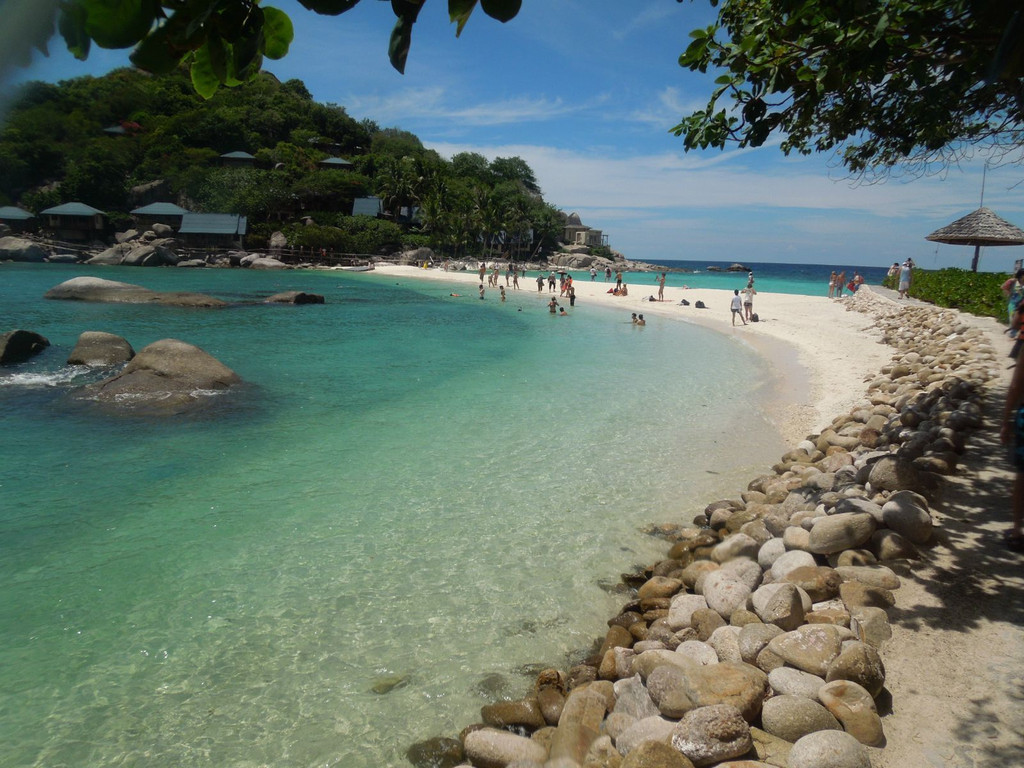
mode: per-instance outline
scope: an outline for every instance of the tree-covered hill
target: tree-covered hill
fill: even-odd
[[[99,78],[84,77],[53,84],[34,82],[23,86],[0,132],[0,205],[17,204],[33,212],[75,200],[108,212],[115,224],[126,224],[129,210],[159,199],[199,212],[232,212],[250,217],[250,244],[260,246],[274,229],[283,229],[292,244],[356,252],[375,252],[385,247],[427,245],[452,256],[510,250],[515,256],[555,246],[565,218],[543,199],[531,168],[520,157],[488,159],[468,152],[446,161],[406,131],[353,120],[340,105],[316,103],[300,80],[281,82],[267,73],[237,88],[219,90],[210,101],[197,96],[184,68],[160,77],[124,68]],[[386,214],[380,220],[350,216],[355,197],[379,196]],[[251,167],[229,167],[221,164],[220,155],[240,150],[256,157]],[[348,166],[324,169],[319,162],[336,156],[352,163]]]

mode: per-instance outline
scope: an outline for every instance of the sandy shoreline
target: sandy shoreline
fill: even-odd
[[[574,308],[555,291],[559,304],[572,314],[584,314],[591,305],[620,309],[625,314],[642,313],[650,324],[667,321],[694,323],[732,336],[756,351],[770,367],[774,390],[769,396],[769,416],[786,443],[794,443],[827,425],[835,415],[846,411],[863,396],[864,382],[890,360],[893,351],[881,342],[879,332],[859,313],[847,311],[844,300],[766,292],[755,296],[754,309],[761,321],[732,327],[729,306],[731,292],[722,289],[684,288],[686,274],[669,274],[662,302],[645,300],[656,295],[655,273],[650,273],[650,284],[630,284],[628,297],[619,297],[606,293],[613,283],[605,283],[602,274],[593,282],[582,269],[574,281],[577,299]],[[475,296],[479,283],[478,273],[406,266],[380,265],[374,274],[462,284]],[[506,289],[508,301],[551,299],[546,284],[541,294],[536,289],[537,271],[530,271],[525,279],[520,278],[521,290]],[[498,290],[485,285],[485,301],[498,301]],[[736,275],[737,289],[746,285],[745,275]],[[703,301],[707,309],[695,309],[696,301]],[[683,298],[690,302],[689,306],[680,305]]]

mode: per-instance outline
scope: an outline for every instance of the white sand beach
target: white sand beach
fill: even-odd
[[[860,313],[848,311],[843,299],[761,292],[755,296],[754,309],[760,320],[756,323],[731,325],[730,292],[724,290],[684,288],[686,274],[672,273],[666,284],[663,302],[646,300],[657,295],[656,273],[650,273],[650,283],[629,285],[629,296],[612,296],[601,274],[595,282],[582,269],[574,283],[577,298],[575,307],[569,307],[568,299],[558,298],[559,304],[572,314],[585,316],[588,306],[616,307],[625,314],[642,313],[649,324],[666,321],[695,323],[733,336],[757,351],[771,368],[767,376],[777,384],[769,399],[773,403],[769,416],[787,443],[793,443],[828,424],[835,415],[846,411],[863,396],[865,379],[873,377],[892,357],[892,350],[881,343],[879,333]],[[474,296],[479,284],[478,273],[406,266],[378,265],[375,272],[398,277],[464,283]],[[536,289],[536,270],[520,279],[521,291],[506,290],[511,301],[516,294],[551,297],[546,286],[540,295]],[[497,300],[497,290],[486,286],[486,300]],[[704,302],[706,309],[694,308],[698,301]],[[683,298],[690,302],[689,307],[681,304]]]

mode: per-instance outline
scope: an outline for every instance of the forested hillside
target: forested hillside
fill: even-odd
[[[124,68],[100,78],[82,77],[56,84],[31,83],[23,87],[0,132],[0,205],[18,205],[33,212],[74,200],[107,211],[116,225],[128,226],[128,210],[155,201],[173,202],[196,212],[226,212],[246,215],[250,221],[249,245],[263,245],[273,230],[284,230],[291,244],[367,253],[390,247],[427,245],[446,255],[508,251],[517,256],[553,247],[561,232],[565,216],[543,200],[531,167],[519,157],[494,159],[466,152],[446,161],[408,132],[352,119],[342,106],[316,103],[299,79],[282,83],[267,73],[238,88],[222,89],[208,102],[196,95],[185,70],[159,77]],[[350,216],[354,198],[378,196],[384,207],[384,217]],[[220,155],[240,151],[256,156],[252,167],[224,167]],[[325,170],[318,162],[331,157],[346,159],[352,165]]]

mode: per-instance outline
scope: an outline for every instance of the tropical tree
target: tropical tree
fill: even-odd
[[[1024,140],[1024,19],[1019,2],[989,2],[985,0],[891,0],[882,3],[859,0],[722,0],[715,24],[691,32],[692,42],[679,59],[680,65],[696,72],[720,72],[706,107],[689,114],[673,129],[688,149],[728,146],[757,147],[777,136],[784,154],[838,151],[841,162],[854,174],[901,165],[919,173],[946,167],[971,149],[982,145],[1003,153],[1019,150]]]
[[[540,190],[533,172],[527,162],[520,157],[516,156],[509,158],[497,158],[489,164],[490,172],[496,181],[516,182],[524,189],[535,194],[540,194]]]

